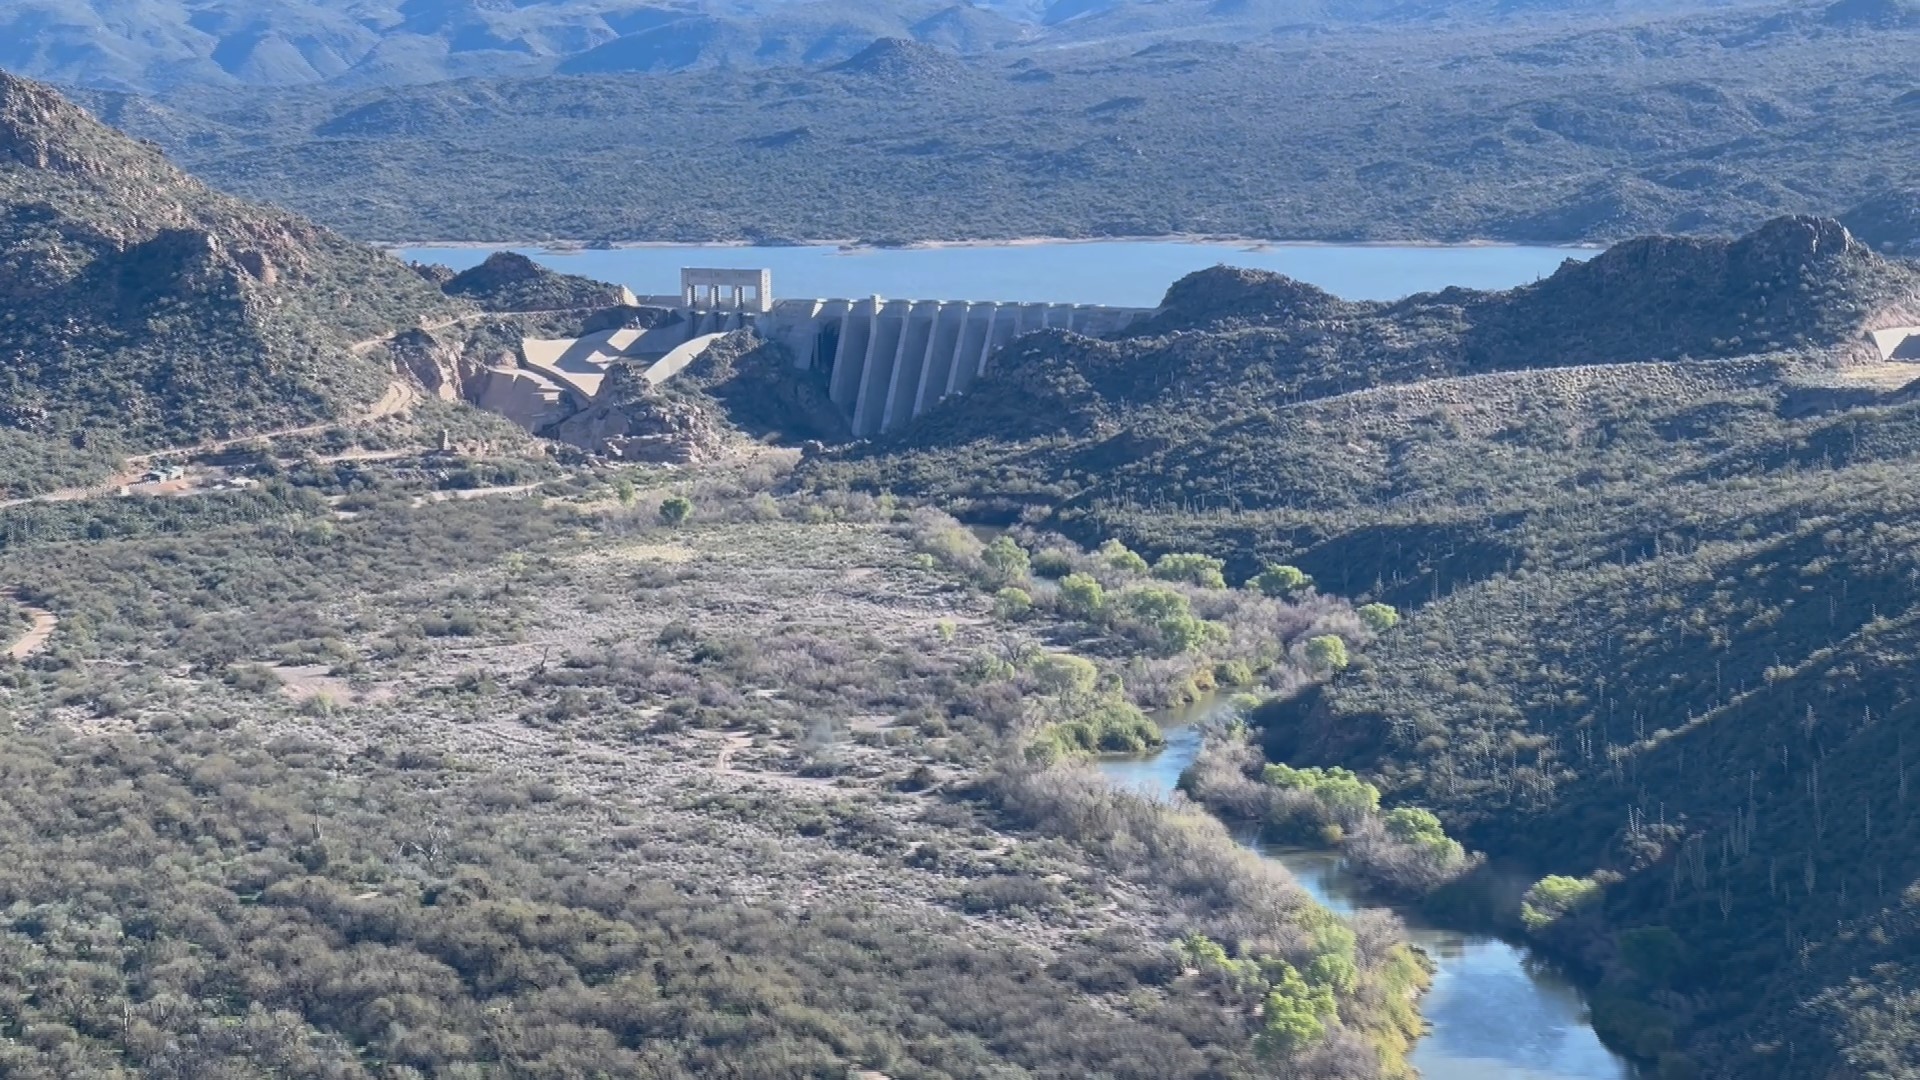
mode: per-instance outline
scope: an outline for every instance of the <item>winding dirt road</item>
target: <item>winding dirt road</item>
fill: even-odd
[[[31,626],[25,635],[13,643],[8,651],[8,656],[15,661],[23,661],[43,651],[47,646],[59,623],[58,616],[47,610],[22,604],[32,620]],[[5,599],[18,603],[17,594],[10,590],[0,594]]]

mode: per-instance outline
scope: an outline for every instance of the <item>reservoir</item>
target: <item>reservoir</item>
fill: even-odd
[[[1632,1080],[1639,1075],[1633,1066],[1604,1047],[1591,1028],[1582,994],[1551,965],[1522,947],[1482,934],[1454,932],[1425,923],[1417,911],[1397,910],[1407,925],[1409,939],[1428,953],[1437,966],[1433,982],[1419,1009],[1431,1028],[1409,1057],[1424,1080]],[[1113,783],[1164,799],[1174,791],[1178,776],[1199,750],[1202,726],[1191,716],[1168,717],[1166,748],[1148,758],[1103,760],[1099,768]],[[1249,845],[1286,867],[1297,882],[1326,907],[1345,915],[1364,905],[1358,887],[1335,852],[1268,851],[1253,842]]]
[[[1500,290],[1550,275],[1564,260],[1591,258],[1595,249],[1503,246],[1350,246],[1136,240],[932,246],[894,249],[836,247],[650,246],[597,250],[515,249],[556,270],[624,285],[640,296],[675,292],[683,266],[771,269],[776,296],[792,298],[888,298],[1036,302],[1151,308],[1159,305],[1169,285],[1186,274],[1223,263],[1280,272],[1353,300],[1390,300],[1451,285]],[[495,248],[463,246],[401,248],[394,253],[404,259],[466,269],[483,261]]]

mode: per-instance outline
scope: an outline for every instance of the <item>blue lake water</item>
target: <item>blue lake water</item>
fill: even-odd
[[[1410,1060],[1425,1080],[1632,1080],[1640,1074],[1633,1066],[1603,1046],[1591,1027],[1582,993],[1551,964],[1524,948],[1490,936],[1446,930],[1425,922],[1416,911],[1401,911],[1410,940],[1428,953],[1438,969],[1420,1009],[1431,1030],[1416,1046]],[[1164,717],[1168,744],[1154,756],[1101,762],[1100,769],[1114,783],[1157,797],[1170,797],[1180,774],[1199,750],[1205,707]],[[1367,905],[1337,853],[1261,850],[1287,868],[1297,882],[1325,906],[1344,915]]]
[[[776,297],[860,298],[878,294],[895,299],[982,300],[1094,304],[1129,307],[1157,307],[1170,283],[1190,272],[1223,263],[1282,272],[1352,300],[1388,300],[1453,285],[1494,290],[1527,283],[1552,273],[1564,260],[1591,258],[1593,249],[1495,246],[1413,247],[1201,243],[1165,241],[1096,241],[887,249],[822,247],[658,246],[579,251],[515,248],[554,269],[625,285],[641,296],[676,293],[681,267],[770,268]],[[483,261],[491,249],[468,247],[397,248],[400,258],[466,269]]]

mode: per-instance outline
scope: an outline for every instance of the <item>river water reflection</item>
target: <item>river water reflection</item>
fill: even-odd
[[[1412,940],[1436,961],[1437,972],[1420,1008],[1431,1028],[1410,1057],[1425,1080],[1632,1080],[1639,1072],[1603,1046],[1593,1032],[1581,992],[1548,963],[1526,949],[1489,936],[1445,930],[1423,921],[1418,912],[1401,910]],[[1166,717],[1166,749],[1148,758],[1102,761],[1100,770],[1116,784],[1163,798],[1173,793],[1179,774],[1198,752],[1202,727],[1191,714]],[[1326,907],[1344,914],[1363,906],[1357,885],[1334,853],[1269,850],[1249,844],[1286,867],[1301,885]]]

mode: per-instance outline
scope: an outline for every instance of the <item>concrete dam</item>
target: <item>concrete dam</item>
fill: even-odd
[[[788,348],[798,369],[820,372],[833,403],[844,413],[855,436],[867,437],[896,431],[947,396],[965,393],[988,369],[994,355],[1021,334],[1052,327],[1093,336],[1115,333],[1153,314],[1153,309],[1064,304],[884,299],[773,299],[769,270],[683,269],[680,295],[641,297],[642,305],[667,308],[680,316],[647,330],[569,342],[528,343],[528,367],[563,386],[581,389],[599,382],[588,369],[601,368],[615,359],[649,359],[649,381],[659,381],[686,366],[717,336],[746,327]]]
[[[994,354],[1021,334],[1052,327],[1095,336],[1121,331],[1150,311],[1058,304],[872,299],[783,301],[756,327],[763,336],[787,345],[800,369],[825,370],[830,399],[848,416],[853,434],[863,437],[895,431],[949,395],[963,394],[987,371]]]

